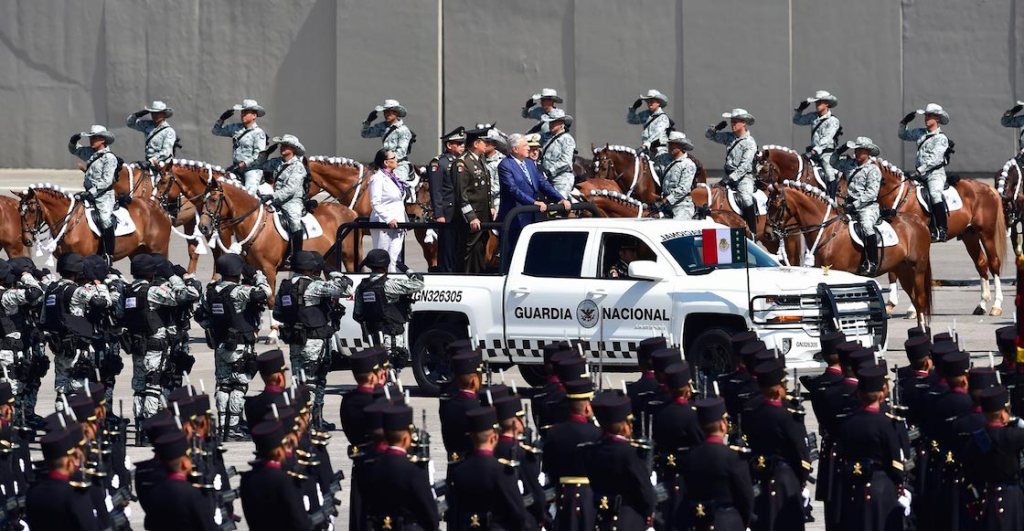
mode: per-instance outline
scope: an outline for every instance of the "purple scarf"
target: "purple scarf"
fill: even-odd
[[[407,185],[404,180],[397,177],[394,172],[382,168],[380,171],[390,178],[395,185],[399,188],[401,194],[403,195],[406,193]]]

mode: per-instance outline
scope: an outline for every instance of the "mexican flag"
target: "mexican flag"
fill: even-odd
[[[742,228],[721,228],[719,229],[703,229],[702,234],[702,257],[704,265],[712,265],[738,263],[746,262],[746,231]]]

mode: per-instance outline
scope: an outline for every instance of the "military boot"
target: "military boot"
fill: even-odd
[[[948,217],[945,204],[944,202],[931,204],[931,209],[933,225],[933,242],[942,242],[947,239]]]
[[[873,234],[863,238],[864,259],[864,263],[862,267],[864,276],[873,277],[877,275],[879,263],[878,256],[878,234]]]
[[[115,228],[112,225],[112,227],[101,230],[101,254],[105,255],[109,265],[113,263],[115,254],[116,244]]]
[[[751,206],[743,209],[743,217],[746,222],[751,233],[755,238],[757,234],[757,215],[756,206]]]

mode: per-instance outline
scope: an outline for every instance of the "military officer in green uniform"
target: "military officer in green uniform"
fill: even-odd
[[[490,232],[481,228],[481,223],[491,221],[490,174],[485,163],[483,154],[486,148],[485,138],[488,129],[475,129],[466,132],[468,149],[464,155],[454,161],[450,173],[454,176],[456,213],[455,214],[456,232],[458,240],[456,247],[456,271],[471,273],[483,272],[486,264],[486,247]]]

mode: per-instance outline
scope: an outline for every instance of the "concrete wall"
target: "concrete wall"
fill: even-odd
[[[791,126],[791,107],[820,87],[838,94],[846,138],[872,136],[888,159],[910,162],[914,147],[896,139],[898,117],[932,100],[944,104],[953,117],[946,130],[957,143],[954,172],[995,172],[1014,150],[1015,134],[998,126],[999,114],[1013,103],[1024,76],[1018,43],[1024,22],[1024,0],[860,0],[631,0],[290,0],[8,0],[0,10],[0,167],[74,167],[65,147],[67,137],[93,123],[106,123],[118,136],[116,150],[128,159],[140,158],[142,136],[123,127],[125,116],[153,99],[164,99],[177,110],[172,122],[183,137],[184,157],[220,162],[229,160],[230,141],[208,135],[219,112],[246,96],[259,99],[269,111],[262,124],[273,134],[296,133],[312,152],[369,159],[379,143],[359,138],[360,121],[383,98],[397,98],[411,110],[406,122],[419,134],[412,160],[424,164],[437,148],[437,135],[457,125],[496,121],[507,133],[533,125],[518,116],[523,101],[544,86],[564,93],[582,155],[594,144],[638,144],[640,128],[624,123],[625,110],[640,93],[656,87],[670,97],[669,111],[680,128],[696,139],[698,155],[716,169],[724,152],[702,140],[702,129],[731,107],[743,106],[759,117],[753,132],[759,142],[804,147],[810,130]]]

